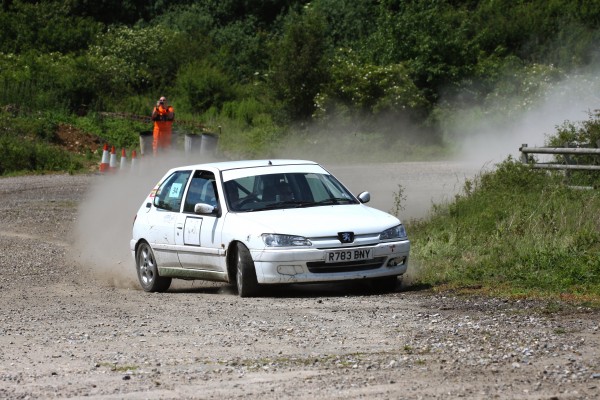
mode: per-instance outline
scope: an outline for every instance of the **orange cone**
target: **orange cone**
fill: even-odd
[[[117,166],[116,155],[114,146],[112,146],[111,149],[110,157],[109,170],[114,172]]]
[[[99,170],[102,173],[106,172],[109,168],[109,160],[108,145],[104,144],[102,157]]]
[[[131,167],[132,169],[136,167],[137,165],[137,155],[136,150],[133,150],[131,154]]]
[[[122,170],[126,167],[127,161],[126,156],[126,152],[124,148],[122,148],[120,161],[119,166],[120,166],[120,170]]]

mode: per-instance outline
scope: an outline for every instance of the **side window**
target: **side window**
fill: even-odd
[[[187,182],[191,174],[191,171],[177,171],[167,178],[160,186],[154,199],[154,206],[160,209],[171,211],[179,212],[181,206],[184,190]]]
[[[193,212],[195,204],[202,203],[209,204],[215,207],[218,203],[217,194],[215,190],[216,188],[216,183],[214,175],[212,172],[204,171],[197,171],[193,176],[188,189],[184,205],[184,212]]]

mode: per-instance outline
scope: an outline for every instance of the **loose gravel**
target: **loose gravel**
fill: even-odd
[[[597,311],[564,303],[525,300],[515,301],[437,293],[416,287],[403,286],[388,294],[374,294],[358,284],[296,286],[269,288],[261,298],[240,299],[228,285],[198,282],[175,285],[168,293],[148,294],[132,286],[112,284],[72,254],[73,243],[81,239],[76,228],[82,202],[101,178],[93,175],[79,176],[55,175],[0,179],[0,398],[17,399],[49,398],[200,399],[316,399],[350,399],[369,398],[392,399],[600,399],[600,315]],[[127,258],[117,268],[134,269],[133,260]]]

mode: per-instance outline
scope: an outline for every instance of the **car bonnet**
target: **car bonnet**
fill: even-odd
[[[274,233],[298,235],[309,237],[328,235],[332,232],[351,231],[357,234],[376,233],[397,225],[401,222],[395,217],[382,211],[360,204],[340,205],[282,209],[241,213],[236,213],[232,216],[240,224],[251,229],[261,231],[256,233]]]

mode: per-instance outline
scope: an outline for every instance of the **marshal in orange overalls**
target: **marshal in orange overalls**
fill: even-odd
[[[174,118],[174,111],[173,107],[168,105],[165,97],[161,97],[154,108],[152,114],[152,120],[154,121],[153,138],[153,153],[156,157],[159,148],[164,149],[170,148],[171,144],[172,125]]]

